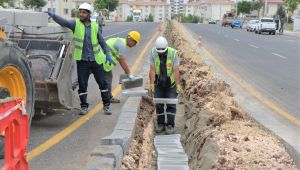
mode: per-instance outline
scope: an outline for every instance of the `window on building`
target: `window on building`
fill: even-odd
[[[64,8],[64,10],[63,10],[65,15],[68,15],[68,11],[69,13],[68,9]]]

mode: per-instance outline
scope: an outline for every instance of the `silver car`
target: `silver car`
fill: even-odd
[[[259,21],[260,20],[250,20],[248,23],[247,28],[246,26],[247,32],[251,31],[249,32],[254,32],[256,28],[256,26]]]

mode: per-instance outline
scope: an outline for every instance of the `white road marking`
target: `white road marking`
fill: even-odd
[[[120,32],[117,32],[117,33],[109,35],[103,38],[106,38],[114,36],[122,33],[127,32],[133,29],[128,29]]]
[[[284,59],[287,59],[287,57],[281,55],[276,53],[271,53],[274,55]]]
[[[233,39],[238,42],[241,40],[237,39]]]
[[[250,44],[248,45],[254,48],[260,48],[254,45]]]

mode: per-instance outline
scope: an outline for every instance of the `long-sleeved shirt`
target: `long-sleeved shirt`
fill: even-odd
[[[91,25],[87,26],[85,26],[85,33],[83,46],[82,53],[82,60],[87,61],[95,61],[92,43],[91,40]],[[74,33],[76,25],[76,21],[74,20],[67,20],[57,15],[54,15],[53,18],[54,21],[60,25],[68,28],[72,30],[73,32]],[[105,54],[109,54],[109,49],[99,29],[97,36],[98,34],[98,39],[99,43]]]

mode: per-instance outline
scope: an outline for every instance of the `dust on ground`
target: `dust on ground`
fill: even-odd
[[[230,86],[225,82],[215,77],[209,67],[201,60],[201,56],[190,46],[193,43],[201,44],[192,37],[182,25],[176,22],[169,22],[167,26],[167,31],[165,34],[171,46],[179,50],[181,62],[180,69],[183,87],[185,92],[181,99],[183,103],[177,113],[176,122],[176,128],[182,135],[182,142],[189,157],[189,164],[191,169],[287,169],[291,170],[297,169],[293,161],[280,140],[273,134],[248,116],[238,104],[234,101]]]

